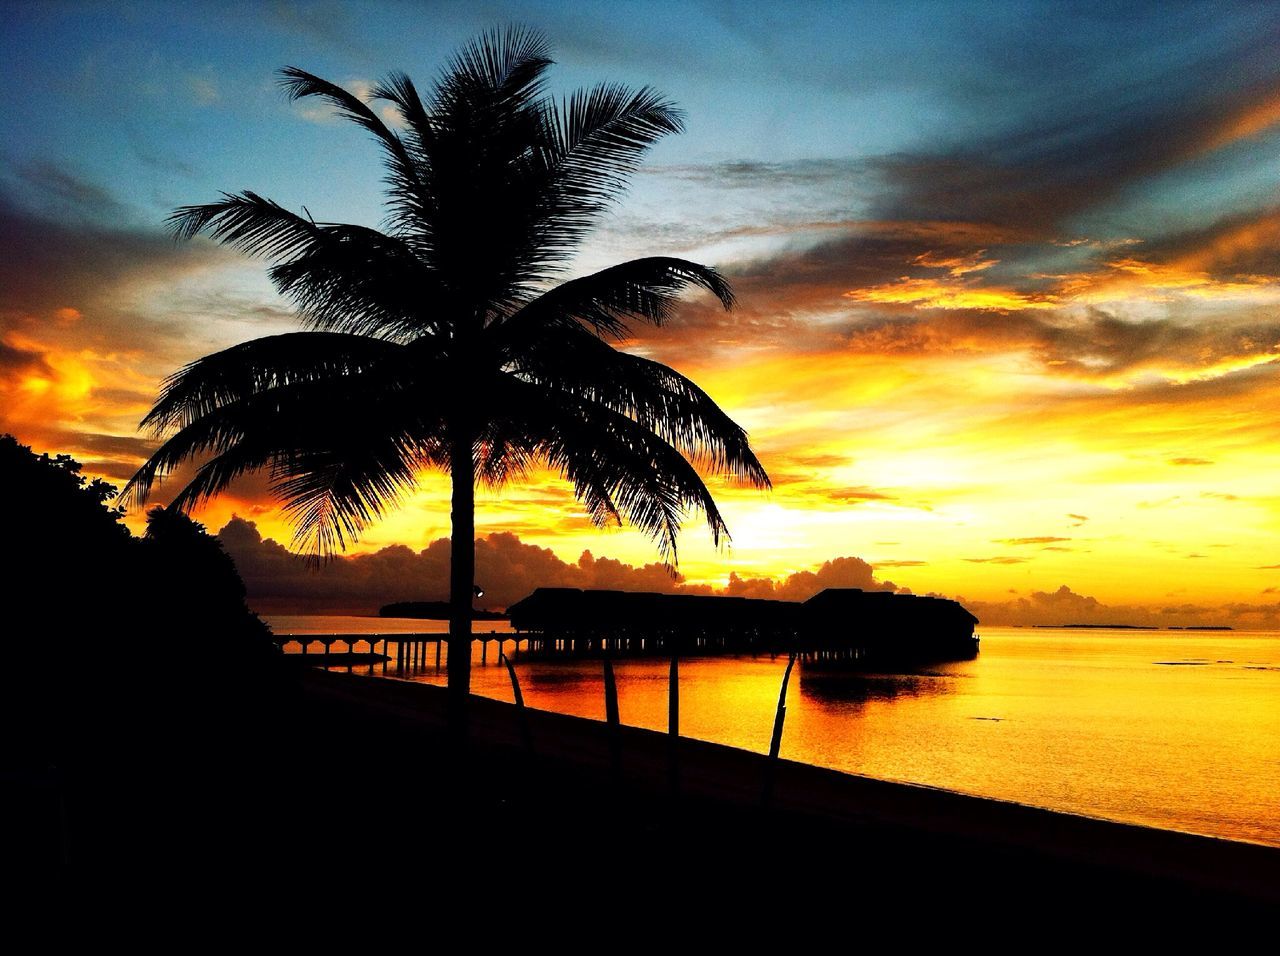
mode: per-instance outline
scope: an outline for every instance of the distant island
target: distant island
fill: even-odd
[[[1134,630],[1160,630],[1160,626],[1150,625],[1140,625],[1109,623],[1098,624],[1086,623],[1072,623],[1059,625],[1049,624],[1037,624],[1031,626],[1037,628],[1060,629],[1111,629]],[[1230,631],[1235,629],[1231,626],[1223,625],[1191,625],[1187,626],[1167,626],[1166,630],[1203,631]]]
[[[446,620],[450,619],[450,604],[445,601],[410,601],[392,603],[380,607],[378,617],[412,618],[419,619]],[[472,610],[472,620],[507,620],[507,615],[502,612],[483,610]]]
[[[1062,625],[1044,624],[1031,625],[1037,628],[1070,629],[1116,629],[1139,630],[1159,630],[1159,627],[1150,625],[1139,625],[1108,623],[1097,624],[1083,623],[1071,623]]]

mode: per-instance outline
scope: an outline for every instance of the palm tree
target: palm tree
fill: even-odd
[[[672,257],[640,258],[555,285],[552,281],[601,214],[616,199],[651,143],[682,128],[680,112],[655,91],[602,84],[555,103],[542,92],[550,51],[541,35],[521,28],[486,34],[463,48],[424,97],[406,74],[392,73],[371,94],[397,108],[403,123],[389,127],[367,102],[342,88],[293,66],[280,71],[289,98],[318,97],[372,134],[383,151],[389,204],[385,230],[313,220],[248,191],[174,211],[169,224],[182,240],[201,234],[271,262],[270,279],[297,306],[305,330],[257,339],[199,359],[170,376],[142,425],[164,441],[125,487],[131,501],[143,503],[156,482],[190,459],[198,467],[173,504],[186,510],[216,495],[244,473],[265,468],[298,534],[316,556],[332,555],[407,493],[422,469],[441,468],[452,476],[449,677],[451,709],[461,715],[469,688],[476,485],[500,486],[540,464],[568,478],[597,526],[628,520],[655,538],[660,554],[674,568],[677,533],[686,514],[701,511],[717,544],[728,530],[695,465],[765,488],[769,480],[742,430],[698,386],[669,367],[614,348],[636,319],[662,325],[687,287],[702,287],[731,308],[732,290],[714,269]]]

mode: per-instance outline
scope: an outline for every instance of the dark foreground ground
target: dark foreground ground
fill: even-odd
[[[1076,817],[933,790],[886,783],[784,761],[778,767],[769,808],[761,806],[767,761],[757,754],[691,740],[680,741],[678,796],[672,797],[668,737],[624,727],[615,764],[604,724],[530,710],[526,744],[514,706],[474,697],[471,748],[461,762],[440,762],[444,693],[435,687],[313,671],[305,677],[306,701],[318,739],[342,742],[316,755],[317,786],[330,789],[333,812],[317,807],[294,818],[295,833],[329,838],[303,841],[292,850],[323,864],[336,858],[371,862],[414,846],[464,862],[479,884],[515,881],[551,906],[570,906],[583,892],[645,900],[677,886],[684,901],[758,900],[807,908],[834,904],[867,912],[926,912],[941,907],[976,913],[1013,906],[1025,914],[1117,915],[1131,919],[1145,910],[1193,915],[1275,916],[1280,898],[1280,851]]]
[[[387,891],[414,888],[432,913],[510,914],[514,910],[569,922],[615,913],[624,934],[673,915],[732,914],[739,929],[776,924],[779,914],[848,927],[870,920],[911,937],[925,919],[933,928],[998,914],[1044,936],[1118,923],[1127,927],[1272,927],[1280,909],[1280,851],[1077,817],[864,778],[788,762],[780,763],[769,808],[761,806],[766,761],[757,754],[685,739],[679,744],[679,793],[673,797],[667,736],[624,727],[615,761],[604,724],[530,710],[527,741],[513,706],[473,697],[471,745],[462,753],[447,745],[441,688],[316,671],[301,676],[273,731],[233,753],[174,754],[166,767],[131,770],[102,760],[92,779],[64,782],[62,810],[29,786],[8,811],[25,825],[9,832],[10,861],[64,859],[101,873],[125,862],[184,880],[290,873],[280,884],[281,905],[297,905],[304,921],[344,914]],[[147,793],[130,782],[141,773]]]

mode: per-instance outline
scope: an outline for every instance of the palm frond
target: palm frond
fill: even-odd
[[[168,220],[176,237],[186,240],[205,230],[218,242],[276,262],[268,274],[280,292],[294,300],[310,328],[391,337],[420,334],[435,329],[420,307],[424,299],[439,298],[441,286],[435,273],[424,264],[408,240],[366,227],[339,223],[317,223],[289,211],[270,200],[248,191],[238,195],[224,194],[222,201],[179,208]]]
[[[409,125],[408,140],[435,201],[426,226],[432,243],[418,252],[443,279],[456,312],[482,324],[511,309],[551,276],[539,231],[545,199],[544,179],[538,175],[538,146],[545,127],[541,97],[543,75],[550,61],[545,41],[536,32],[514,28],[485,35],[459,52],[420,108],[416,88],[393,75],[377,90],[404,111]]]
[[[450,396],[441,378],[426,375],[424,381],[405,381],[397,369],[379,367],[338,380],[329,378],[295,378],[235,397],[209,408],[172,434],[130,480],[121,496],[130,504],[144,505],[155,483],[188,461],[200,462],[193,477],[174,499],[175,506],[189,510],[225,490],[235,479],[251,471],[269,468],[272,487],[295,525],[297,543],[306,542],[314,553],[322,556],[342,547],[404,493],[419,468],[447,466],[445,413]]]
[[[338,85],[293,66],[280,69],[280,85],[291,101],[309,97],[318,97],[330,103],[341,116],[354,122],[372,134],[386,151],[387,181],[391,190],[393,203],[404,219],[420,218],[424,203],[428,202],[430,193],[424,186],[417,165],[402,141],[363,100]]]
[[[543,92],[547,67],[552,65],[550,45],[539,31],[522,25],[489,31],[460,49],[437,82],[437,103],[443,107],[465,105],[473,109],[501,111],[508,114],[534,103]]]
[[[574,93],[562,104],[547,107],[546,161],[552,186],[548,215],[555,229],[564,233],[564,240],[574,242],[595,223],[599,213],[619,197],[650,147],[663,136],[683,131],[683,114],[673,103],[648,86],[635,90],[619,84],[604,84]]]
[[[424,169],[423,164],[429,157],[429,145],[432,141],[440,119],[430,115],[412,79],[403,72],[395,71],[389,74],[374,87],[370,94],[375,98],[392,103],[399,111],[406,124],[406,145],[413,156],[420,178],[429,175],[429,166]]]
[[[750,447],[746,431],[739,426],[695,383],[664,364],[619,351],[579,326],[551,332],[525,350],[512,362],[512,373],[552,393],[563,392],[601,405],[635,420],[686,455],[697,465],[757,487],[771,488],[767,473]]]
[[[439,331],[441,318],[427,304],[440,302],[445,293],[436,272],[426,267],[406,240],[363,227],[337,224],[324,226],[317,240],[299,251],[295,256],[270,268],[269,276],[278,290],[295,302],[309,328],[391,338],[410,338]]]
[[[260,256],[270,259],[282,259],[296,254],[318,240],[321,234],[320,228],[313,222],[287,210],[270,200],[248,190],[238,194],[222,193],[223,198],[217,202],[179,207],[166,220],[176,239],[185,240],[193,238],[202,231],[208,230],[212,239],[253,256]]]
[[[402,352],[404,347],[371,337],[325,332],[295,332],[251,340],[194,361],[164,380],[157,402],[139,425],[158,437],[196,421],[222,407],[274,389],[310,382],[323,382],[335,387],[345,384],[351,378],[379,368],[388,370]]]
[[[599,335],[622,339],[629,333],[627,318],[638,318],[659,326],[669,319],[678,303],[680,292],[691,286],[703,288],[715,295],[727,311],[734,305],[733,293],[726,280],[714,269],[685,260],[671,257],[645,257],[612,266],[593,274],[564,282],[534,299],[513,315],[495,333],[502,347],[514,358],[548,328],[584,322]]]
[[[512,482],[524,478],[537,459],[525,445],[523,434],[510,428],[511,422],[498,415],[490,415],[475,443],[473,451],[474,470],[476,481],[489,489],[499,489]]]
[[[600,526],[627,521],[653,538],[664,561],[673,568],[678,561],[677,538],[682,523],[690,513],[702,512],[716,545],[729,539],[729,531],[711,495],[695,469],[678,450],[637,421],[607,407],[576,396],[554,395],[528,384],[509,380],[503,389],[513,424],[521,426],[525,438],[520,445],[529,455],[543,460],[573,483],[577,497],[583,501],[593,522]]]
[[[308,448],[277,458],[273,464],[272,488],[285,501],[285,511],[294,527],[294,545],[305,547],[316,557],[326,557],[346,548],[368,526],[401,501],[415,485],[417,472],[431,460],[438,460],[443,453],[433,446],[428,453],[419,439],[371,428],[367,424],[341,435],[334,435],[323,448]]]

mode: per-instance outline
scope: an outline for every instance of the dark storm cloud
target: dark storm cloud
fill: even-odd
[[[1096,83],[1081,80],[1078,88],[1018,117],[1010,127],[967,144],[957,144],[935,151],[902,152],[875,162],[886,190],[874,207],[882,217],[900,219],[944,218],[992,222],[1051,237],[1070,216],[1108,201],[1129,183],[1167,170],[1260,132],[1256,115],[1280,96],[1280,63],[1273,54],[1280,41],[1280,26],[1272,19],[1264,28],[1172,54],[1168,63],[1149,69],[1140,79],[1113,76],[1105,63],[1082,64]]]
[[[0,341],[0,381],[20,378],[32,373],[43,375],[52,375],[52,371],[46,360],[45,352],[13,346]]]
[[[254,523],[236,516],[219,533],[220,540],[232,556],[248,590],[250,605],[264,613],[373,613],[383,604],[405,600],[447,600],[450,560],[448,539],[438,539],[419,552],[398,544],[364,555],[336,557],[318,567],[270,538],[263,540]],[[504,532],[476,539],[476,580],[485,588],[484,606],[501,608],[520,599],[539,586],[612,588],[671,592],[680,584],[659,564],[636,567],[585,552],[575,565],[564,562],[551,551],[521,542],[515,534]]]
[[[1280,207],[1269,206],[1226,216],[1204,226],[1173,233],[1143,244],[1141,250],[1143,257],[1156,262],[1189,264],[1217,278],[1226,279],[1242,276],[1280,275]],[[1280,103],[1276,110],[1280,116]]]
[[[72,221],[32,210],[29,205],[16,202],[12,194],[0,190],[0,247],[6,251],[0,258],[0,317],[11,320],[20,315],[44,316],[62,307],[73,307],[84,311],[89,304],[107,302],[113,292],[135,280],[156,279],[194,268],[224,254],[202,244],[177,244],[160,231],[87,221]],[[119,339],[112,344],[129,347],[138,343]],[[116,329],[123,336],[125,329]]]
[[[1090,310],[1082,321],[1059,326],[1037,323],[1031,326],[1033,348],[1046,366],[1066,366],[1081,374],[1121,371],[1157,363],[1175,367],[1189,368],[1209,366],[1228,360],[1270,353],[1280,344],[1280,319],[1211,322],[1164,319],[1131,322],[1099,310]]]
[[[1280,40],[1280,22],[1264,16],[1207,17],[1195,7],[1059,10],[1050,5],[1035,15],[1043,29],[1019,31],[1018,43],[997,42],[1003,31],[968,36],[970,58],[985,68],[966,72],[952,93],[986,117],[941,145],[883,156],[807,161],[726,163],[654,170],[664,175],[702,180],[728,190],[857,187],[870,201],[869,218],[777,224],[765,230],[736,226],[739,234],[797,231],[795,241],[780,251],[728,268],[741,304],[729,315],[696,302],[653,348],[671,355],[695,342],[716,347],[831,349],[843,315],[854,348],[872,339],[896,351],[979,343],[995,348],[1028,346],[1072,374],[1108,373],[1167,358],[1183,366],[1238,352],[1229,340],[1271,336],[1277,323],[1262,315],[1208,333],[1190,322],[1141,323],[1096,313],[1073,325],[1041,314],[1013,319],[1018,296],[1061,303],[1071,299],[1071,280],[1093,282],[1117,275],[1118,243],[1133,241],[1145,262],[1201,271],[1209,279],[1280,274],[1280,213],[1274,208],[1233,213],[1214,223],[1163,236],[1148,223],[1142,239],[1076,239],[1072,218],[1085,211],[1100,214],[1126,189],[1170,171],[1221,160],[1234,146],[1269,134],[1280,114],[1280,63],[1272,54]],[[918,317],[919,301],[886,307],[840,300],[847,293],[943,275],[927,263],[980,255],[991,262],[985,272],[962,277],[955,287],[982,290],[995,285],[1015,295],[1004,315]],[[1142,71],[1126,70],[1138,35],[1144,36]],[[917,322],[890,326],[885,317],[915,315]],[[1048,27],[1068,18],[1072,30]],[[641,342],[659,338],[640,328]],[[989,107],[1002,96],[999,113]]]
[[[977,251],[1017,239],[1011,231],[973,223],[862,221],[838,230],[836,235],[822,242],[793,245],[775,254],[739,263],[725,269],[737,296],[737,307],[730,313],[700,298],[684,304],[678,319],[661,329],[638,324],[632,328],[637,341],[663,354],[677,356],[693,343],[711,348],[742,344],[757,348],[780,347],[790,351],[820,351],[840,345],[844,329],[856,323],[871,308],[844,297],[849,290],[879,286],[911,273],[928,274],[938,270],[912,264],[924,256],[947,259],[971,256]],[[846,325],[814,323],[814,315],[847,317]]]
[[[136,460],[150,456],[158,444],[155,440],[140,437],[90,433],[79,433],[76,438],[75,450]]]
[[[128,210],[105,189],[76,175],[64,167],[47,160],[40,160],[20,164],[15,171],[27,195],[47,210],[77,219],[85,218],[101,220],[123,217]]]

